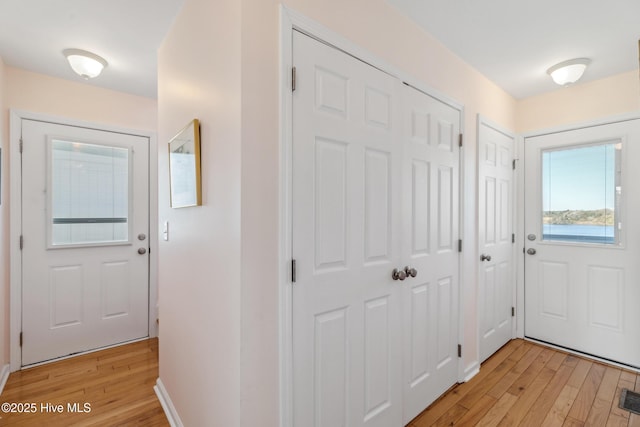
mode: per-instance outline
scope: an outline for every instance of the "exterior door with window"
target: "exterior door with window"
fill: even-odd
[[[526,157],[525,226],[525,303],[526,307],[525,336],[640,368],[640,311],[637,306],[640,299],[640,223],[637,219],[640,208],[640,194],[635,187],[640,180],[640,169],[636,165],[640,157],[640,120],[623,122],[527,138],[525,142]]]
[[[144,137],[30,120],[22,120],[22,235],[23,239],[22,264],[22,366],[148,336],[148,265],[149,203],[148,184],[149,140]]]

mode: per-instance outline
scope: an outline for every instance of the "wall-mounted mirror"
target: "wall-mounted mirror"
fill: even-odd
[[[176,208],[194,206],[199,206],[202,204],[201,187],[201,179],[200,136],[199,119],[194,119],[169,142],[170,182],[170,203],[172,208]]]

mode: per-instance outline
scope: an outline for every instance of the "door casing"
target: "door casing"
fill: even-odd
[[[136,130],[37,113],[18,110],[10,110],[10,218],[10,345],[10,368],[12,372],[19,370],[21,366],[20,336],[22,320],[22,302],[21,298],[22,280],[22,261],[20,245],[20,238],[22,227],[22,199],[21,195],[22,181],[20,144],[21,134],[21,123],[23,119],[28,119],[78,127],[82,127],[113,132],[131,134],[149,138],[149,202],[150,206],[149,223],[150,232],[149,243],[151,249],[149,257],[149,336],[154,337],[158,336],[157,275],[157,256],[158,238],[158,209],[152,207],[157,207],[158,203],[157,154],[157,139],[156,134],[152,132]]]

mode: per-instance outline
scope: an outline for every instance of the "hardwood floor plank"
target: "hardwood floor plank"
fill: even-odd
[[[555,351],[553,349],[545,348],[533,362],[516,380],[508,390],[508,392],[514,395],[519,396],[524,393],[527,388],[535,379],[542,370],[553,355]]]
[[[523,420],[527,413],[536,401],[544,389],[555,374],[555,371],[544,367],[534,379],[531,384],[526,387],[516,402],[500,423],[497,425],[502,426],[517,426]]]
[[[509,393],[504,393],[500,399],[497,402],[488,412],[485,416],[481,418],[477,425],[482,427],[497,426],[516,402],[519,398]]]
[[[567,417],[567,418],[564,424],[563,423],[563,427],[584,427],[585,425],[585,423],[583,422],[570,417]]]
[[[505,393],[520,376],[533,362],[544,349],[540,346],[529,346],[526,354],[519,359],[515,367],[500,380],[488,393],[491,396],[498,399]]]
[[[29,414],[0,414],[0,426],[45,426],[49,427],[64,426],[130,426],[165,427],[169,425],[153,389],[158,373],[158,350],[157,339],[152,339],[108,349],[12,373],[0,398],[0,402],[27,402],[61,404],[64,408],[63,413],[48,413],[39,410]],[[90,413],[69,412],[69,405],[77,404],[77,408],[84,409],[84,403],[90,404]]]
[[[471,408],[468,411],[456,424],[462,426],[472,426],[477,424],[493,407],[497,402],[497,400],[491,396],[485,395]]]
[[[613,400],[621,372],[620,368],[607,367],[602,381],[595,398],[587,419],[585,424],[595,426],[605,426],[611,410]]]
[[[605,366],[597,363],[594,363],[591,367],[588,374],[572,407],[568,415],[568,418],[577,420],[582,422],[586,421],[589,412],[605,372],[606,368]]]
[[[567,382],[572,373],[574,368],[570,366],[561,365],[558,369],[553,377],[546,386],[538,399],[534,403],[531,408],[522,421],[522,425],[533,425],[540,424],[547,416]],[[566,357],[563,357],[563,362]]]
[[[580,390],[567,384],[562,390],[544,420],[543,425],[550,427],[558,427],[563,425],[579,391]]]

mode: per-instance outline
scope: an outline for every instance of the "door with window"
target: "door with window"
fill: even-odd
[[[22,238],[22,362],[23,366],[148,336],[148,315],[149,263],[148,254],[149,214],[149,192],[148,188],[149,140],[145,137],[31,120],[22,120]]]
[[[640,311],[638,307],[640,296],[640,224],[637,220],[640,209],[640,194],[635,187],[640,180],[640,168],[634,166],[640,159],[640,119],[527,138],[525,142],[526,173],[525,212],[525,336],[640,368]]]

